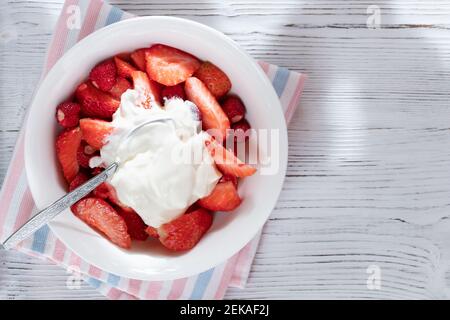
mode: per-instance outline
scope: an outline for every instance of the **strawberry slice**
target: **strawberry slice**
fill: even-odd
[[[72,206],[72,210],[75,215],[93,228],[98,230],[105,234],[107,238],[120,247],[127,249],[131,247],[131,238],[127,231],[127,226],[123,218],[118,214],[114,208],[105,201],[94,197],[88,197],[77,202],[76,204]]]
[[[142,71],[146,71],[146,60],[145,51],[148,49],[144,48],[141,48],[143,49],[139,49],[133,52],[130,57],[134,64]]]
[[[184,100],[186,99],[185,93],[182,84],[177,84],[179,85],[171,86],[165,86],[162,90],[162,94],[163,98],[167,99],[171,99],[172,98],[177,97]]]
[[[201,208],[190,213],[185,214],[178,218],[168,223],[164,224],[158,228],[159,240],[167,249],[174,251],[181,251],[188,250],[194,247],[206,232],[208,231],[212,224],[213,216],[206,210]]]
[[[115,63],[113,59],[108,59],[96,65],[91,71],[89,75],[89,78],[94,86],[98,88],[103,91],[107,92],[111,90],[116,83],[117,69]]]
[[[129,81],[122,77],[118,77],[116,83],[113,87],[109,92],[114,99],[120,100],[123,93],[132,88],[132,87]]]
[[[89,178],[85,173],[81,172],[80,171],[70,183],[69,186],[69,192],[72,191],[80,186],[89,180]]]
[[[68,101],[70,102],[64,102],[59,105],[58,105],[56,113],[56,119],[57,121],[62,127],[67,128],[71,128],[77,126],[79,122],[81,109],[80,105],[78,103],[72,102]]]
[[[106,200],[108,200],[113,204],[119,207],[124,210],[133,210],[129,207],[128,207],[119,200],[115,189],[112,185],[107,182],[104,182],[94,189],[93,192],[94,196]]]
[[[205,145],[209,151],[215,163],[218,168],[222,173],[232,175],[239,178],[250,176],[254,174],[257,171],[256,168],[246,164],[236,157],[232,151],[228,150],[212,138],[205,141]]]
[[[116,65],[117,71],[118,76],[125,78],[131,78],[131,74],[133,71],[137,71],[137,69],[135,68],[130,64],[117,56],[113,58],[115,59],[114,60]]]
[[[95,156],[98,156],[99,154],[96,149],[91,146],[84,141],[82,141],[77,151],[77,160],[80,166],[84,168],[90,168],[89,163],[91,158]]]
[[[76,97],[81,105],[82,114],[87,117],[101,118],[106,119],[111,119],[114,113],[120,105],[120,101],[115,99],[110,95],[100,90],[93,86],[89,81],[78,86],[75,93]]]
[[[113,130],[111,123],[103,120],[92,119],[88,118],[80,119],[80,126],[82,133],[83,138],[88,144],[96,149],[100,149],[105,144],[105,140],[107,137]]]
[[[222,108],[232,124],[238,122],[244,118],[246,110],[244,105],[241,99],[236,96],[229,96],[224,100],[222,104]]]
[[[217,131],[215,135],[217,140],[222,141],[225,139],[227,130],[230,129],[230,123],[228,118],[220,106],[215,98],[210,92],[202,81],[194,77],[191,77],[186,80],[185,86],[185,90],[188,100],[192,101],[200,110],[202,118],[203,129]]]
[[[230,91],[232,85],[230,80],[226,74],[219,68],[210,62],[206,61],[207,62],[203,62],[199,69],[195,72],[194,76],[201,80],[205,84],[209,90],[216,98],[220,98],[226,94]]]
[[[76,128],[67,130],[62,132],[57,138],[56,143],[56,149],[57,157],[62,168],[64,176],[69,183],[75,178],[79,171],[79,165],[77,159],[77,151],[79,147],[81,142],[82,134],[80,128],[76,126]]]
[[[146,232],[150,237],[155,238],[159,238],[158,230],[156,228],[149,226],[148,226],[146,230]]]
[[[238,207],[241,203],[241,199],[238,194],[237,190],[233,182],[234,181],[226,181],[222,182],[219,182],[208,196],[198,200],[198,204],[202,207],[214,211],[229,211],[233,210]]]
[[[154,102],[159,105],[161,104],[161,100],[160,89],[159,85],[154,81],[150,80],[145,72],[139,71],[134,71],[130,74],[133,80],[134,89],[142,94],[146,98],[142,102],[142,106],[147,109],[151,107],[150,102]]]
[[[175,48],[160,44],[156,44],[145,51],[146,61],[146,69],[148,74],[151,79],[166,86],[173,86],[183,82],[188,78],[192,76],[196,70],[200,67],[200,61],[193,56],[185,52]]]
[[[251,133],[250,129],[251,129],[250,125],[246,119],[243,119],[238,122],[232,124],[231,128],[233,132],[234,140],[234,141],[239,142],[243,142],[248,140]]]
[[[135,240],[144,241],[148,238],[149,234],[146,232],[147,226],[142,219],[134,210],[130,208],[131,209],[118,209],[118,212],[125,222],[127,226],[127,229],[131,239]]]

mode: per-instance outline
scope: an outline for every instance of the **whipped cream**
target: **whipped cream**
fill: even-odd
[[[101,162],[108,165],[118,161],[119,167],[109,182],[115,187],[119,200],[124,204],[134,209],[141,217],[148,226],[157,227],[182,215],[191,204],[211,193],[221,176],[204,144],[207,134],[203,131],[197,132],[200,123],[193,112],[196,108],[191,102],[176,98],[166,100],[164,106],[160,107],[154,103],[149,110],[139,106],[140,97],[138,91],[128,90],[122,95],[120,106],[113,116],[112,123],[114,130],[100,151]],[[129,133],[137,126],[147,121],[162,118],[168,118],[173,120],[147,125],[136,131],[128,138]]]

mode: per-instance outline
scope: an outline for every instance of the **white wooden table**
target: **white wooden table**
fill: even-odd
[[[310,74],[301,105],[290,127],[290,147],[289,166],[285,185],[277,206],[264,230],[264,236],[253,266],[247,290],[228,290],[227,298],[450,298],[450,2],[395,0],[386,1],[308,0],[170,1],[118,0],[111,3],[138,15],[171,15],[193,19],[221,30],[237,41],[254,57]],[[32,1],[0,1],[0,183],[3,181],[25,110],[40,73],[45,51],[62,4],[60,0]],[[78,290],[66,289],[67,272],[45,262],[16,253],[2,251],[0,255],[0,298],[56,298],[97,299],[102,297],[87,285]],[[380,9],[381,25],[374,29],[370,15]],[[366,282],[372,276],[381,276],[381,282]]]

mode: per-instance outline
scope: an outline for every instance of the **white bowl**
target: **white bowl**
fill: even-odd
[[[87,262],[116,275],[143,280],[170,280],[190,276],[207,270],[219,264],[236,253],[252,239],[262,227],[275,205],[283,184],[287,160],[287,134],[285,122],[279,100],[269,80],[255,61],[251,58],[233,41],[223,34],[209,27],[189,20],[167,17],[143,17],[123,21],[104,28],[86,37],[66,53],[52,69],[42,83],[36,94],[28,117],[25,140],[25,163],[29,185],[37,207],[42,209],[66,193],[66,187],[61,175],[56,158],[54,144],[58,129],[54,116],[56,106],[70,96],[78,84],[84,80],[93,66],[104,59],[119,53],[158,43],[166,44],[186,51],[202,59],[213,62],[226,72],[233,84],[233,92],[241,97],[248,109],[247,117],[253,128],[279,129],[279,170],[273,175],[257,174],[244,180],[238,191],[245,200],[234,213],[216,213],[213,225],[196,247],[189,251],[177,254],[167,251],[156,241],[134,242],[131,251],[118,248],[78,219],[68,209],[49,224],[50,228],[65,245]]]

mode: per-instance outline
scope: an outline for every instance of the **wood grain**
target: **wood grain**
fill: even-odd
[[[285,185],[276,208],[264,230],[264,235],[254,263],[246,290],[230,289],[226,298],[322,298],[413,299],[450,298],[450,108],[448,103],[450,96],[450,4],[446,1],[354,1],[336,0],[300,1],[296,0],[270,1],[255,0],[229,1],[133,1],[109,1],[129,12],[140,15],[170,15],[188,18],[213,26],[233,38],[254,57],[310,74],[301,104],[295,115],[289,131],[290,151],[289,166]],[[47,45],[62,4],[59,0],[35,1],[3,1],[0,5],[0,181],[3,181],[25,110],[40,74]],[[13,252],[0,252],[0,298],[63,298],[94,299],[102,297],[86,285],[78,290],[66,289],[67,272],[45,262]],[[372,265],[380,266],[382,278],[381,290],[368,290],[366,269]],[[381,11],[381,29],[371,29],[366,27],[366,8],[377,4]]]

